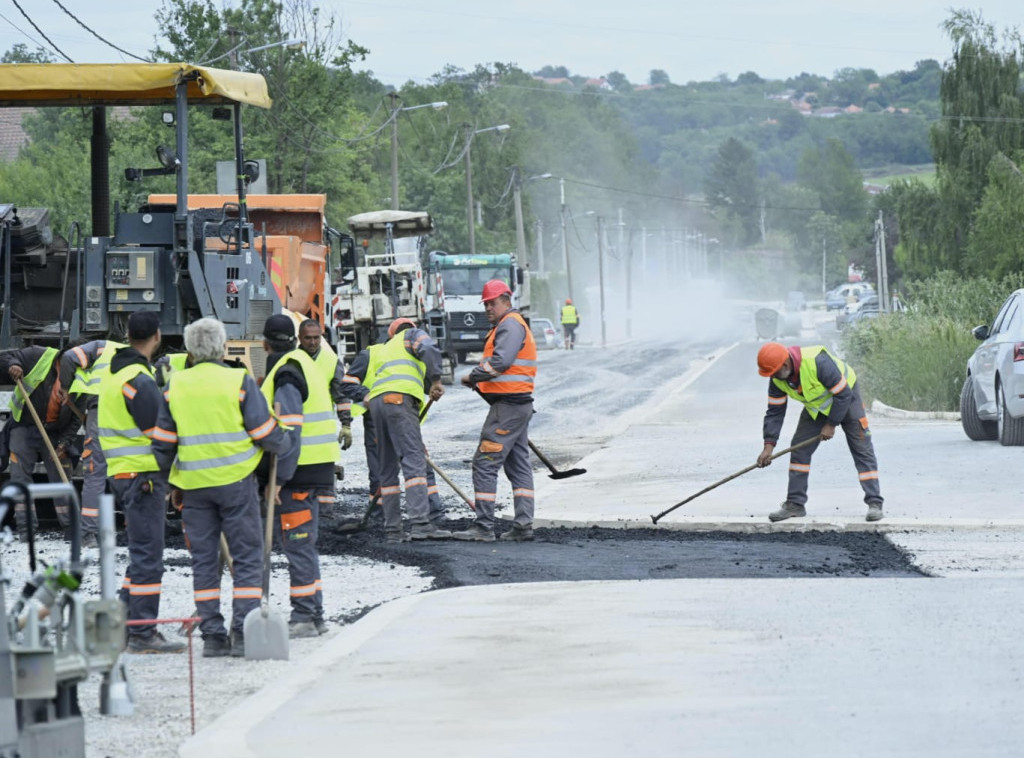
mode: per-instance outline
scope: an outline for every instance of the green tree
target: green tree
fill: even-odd
[[[705,196],[710,207],[722,213],[726,221],[735,223],[739,228],[738,241],[744,245],[750,245],[760,238],[760,211],[757,184],[757,169],[753,152],[736,138],[729,138],[720,147],[716,158],[705,179]]]
[[[649,74],[649,84],[654,85],[665,85],[670,83],[670,79],[668,74],[666,71],[659,69],[652,69]]]
[[[799,183],[814,190],[818,194],[822,211],[826,213],[848,221],[857,221],[864,218],[868,207],[867,196],[863,187],[863,176],[854,166],[852,158],[840,141],[829,138],[822,147],[809,148],[801,157],[798,165],[797,176]]]

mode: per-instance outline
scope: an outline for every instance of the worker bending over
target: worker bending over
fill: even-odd
[[[871,435],[854,371],[822,346],[788,348],[777,342],[769,342],[762,346],[757,357],[759,375],[770,378],[768,390],[768,406],[763,425],[764,448],[756,460],[759,468],[769,465],[783,425],[789,397],[803,405],[793,439],[793,445],[818,436],[823,440],[832,440],[837,426],[842,427],[857,470],[868,508],[866,520],[872,522],[884,518],[877,466]],[[811,459],[820,441],[815,441],[792,452],[790,458],[788,495],[780,507],[768,515],[773,522],[806,515],[807,490]]]
[[[531,331],[522,316],[511,304],[511,290],[502,280],[491,280],[484,285],[482,297],[487,317],[493,327],[486,339],[482,362],[462,379],[462,383],[477,390],[490,405],[472,465],[476,519],[469,529],[452,534],[455,539],[487,542],[494,541],[495,507],[498,471],[503,467],[513,488],[514,516],[513,528],[501,535],[501,540],[524,541],[533,540],[534,491],[533,474],[529,459],[528,428],[533,412],[533,391],[537,368],[537,350]]]

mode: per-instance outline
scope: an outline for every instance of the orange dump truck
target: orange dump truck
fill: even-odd
[[[330,249],[325,240],[325,216],[326,196],[321,194],[297,194],[277,195],[251,194],[246,196],[247,215],[257,234],[252,247],[263,256],[273,285],[284,307],[296,314],[317,320],[326,331],[329,312],[327,267]],[[233,195],[203,194],[189,194],[188,210],[210,210],[209,223],[216,223],[222,217],[237,218],[237,197]],[[154,194],[149,197],[150,206],[174,206],[175,196],[167,194]],[[228,248],[233,242],[226,238],[224,245]]]

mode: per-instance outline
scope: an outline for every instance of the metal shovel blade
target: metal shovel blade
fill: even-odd
[[[587,470],[583,468],[573,468],[575,469],[560,471],[555,471],[549,475],[549,478],[556,479],[562,479],[585,474]]]
[[[281,616],[270,612],[264,600],[260,608],[252,611],[245,617],[243,630],[245,647],[245,659],[250,660],[289,660],[289,635],[287,623]]]

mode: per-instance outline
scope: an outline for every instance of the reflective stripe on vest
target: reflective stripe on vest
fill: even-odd
[[[298,465],[307,465],[321,463],[336,463],[340,458],[337,430],[337,415],[321,370],[313,359],[302,349],[295,349],[281,357],[264,379],[261,390],[271,408],[274,403],[274,378],[279,368],[289,361],[297,363],[301,369],[307,385],[307,397],[302,406],[303,418],[301,433],[301,444]]]
[[[393,337],[376,351],[377,365],[370,391],[366,398],[367,401],[388,392],[407,394],[419,400],[423,399],[423,385],[427,367],[423,362],[408,352],[406,348],[406,336],[409,330],[404,330]]]
[[[574,325],[578,323],[578,312],[574,305],[564,305],[561,310],[561,323],[567,325]]]
[[[167,392],[169,408],[177,427],[178,440],[177,455],[168,478],[173,485],[186,490],[232,484],[242,480],[255,469],[262,455],[262,450],[255,445],[245,427],[240,405],[242,383],[246,375],[245,371],[210,362],[205,362],[177,373]]]
[[[148,472],[160,470],[152,451],[151,440],[137,426],[127,407],[123,393],[123,386],[141,374],[154,375],[147,365],[133,363],[115,373],[107,373],[100,385],[97,423],[99,428],[99,442],[107,463],[108,475]]]
[[[508,311],[488,335],[484,348],[483,361],[493,355],[495,336],[500,325],[506,319],[511,318],[523,326],[525,334],[524,342],[512,364],[504,373],[486,381],[478,382],[476,386],[480,392],[491,395],[508,394],[528,394],[532,393],[537,370],[537,354],[536,345],[531,330],[518,312]]]
[[[821,346],[801,347],[800,384],[800,392],[793,388],[785,380],[773,379],[774,384],[789,396],[802,403],[813,420],[820,413],[827,416],[831,409],[834,397],[831,388],[827,388],[822,384],[817,375],[816,356],[822,352],[826,353],[835,363],[844,378],[845,384],[852,388],[856,382],[856,373],[826,348]]]
[[[105,376],[109,375],[110,364],[117,350],[128,347],[124,344],[107,340],[96,358],[90,366],[76,368],[73,382],[68,390],[69,394],[99,395],[102,381]]]
[[[30,396],[34,391],[44,380],[48,374],[58,353],[56,348],[47,348],[28,374],[24,375],[22,383]],[[20,387],[15,387],[11,402],[11,414],[14,421],[19,421],[27,398],[23,395]]]
[[[375,344],[367,347],[367,367],[361,385],[371,390],[379,365],[379,359],[374,356],[379,356],[379,352],[383,345]],[[353,401],[350,412],[353,418],[359,417],[368,411],[366,407],[362,402],[357,403]]]

